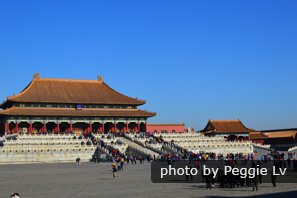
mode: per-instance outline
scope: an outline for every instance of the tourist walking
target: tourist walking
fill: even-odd
[[[261,172],[258,176],[259,184],[262,184],[262,175]],[[257,163],[257,166],[260,170],[261,168],[261,164],[259,160]]]
[[[253,191],[258,191],[258,177],[256,176],[252,178],[252,185]]]
[[[276,175],[273,174],[273,171],[271,171],[271,181],[273,185],[273,187],[276,187]]]
[[[76,164],[79,165],[80,165],[80,158],[78,156],[76,159]]]
[[[10,195],[10,198],[20,198],[20,197],[19,193],[14,193]]]
[[[120,168],[123,172],[124,161],[125,161],[123,157],[121,157],[120,160]]]
[[[112,167],[113,179],[115,179],[115,177],[118,177],[117,172],[117,168],[115,163],[112,163]]]
[[[206,175],[205,178],[206,185],[206,189],[210,189],[211,191],[212,187],[212,180],[214,175],[213,174],[212,172],[210,175]]]

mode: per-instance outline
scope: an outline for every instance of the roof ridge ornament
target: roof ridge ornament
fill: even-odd
[[[38,72],[34,74],[33,78],[35,79],[39,79],[39,77],[40,77]]]
[[[99,83],[103,83],[103,79],[102,75],[98,75],[98,79]]]

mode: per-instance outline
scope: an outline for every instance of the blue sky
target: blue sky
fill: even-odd
[[[240,119],[249,127],[259,129],[286,128],[297,127],[297,1],[275,1],[271,0],[251,1],[151,1],[89,1],[45,1],[26,1],[0,0],[0,65],[1,69],[0,86],[0,99],[5,100],[7,96],[20,92],[31,80],[35,72],[39,72],[41,77],[96,79],[99,74],[103,75],[105,82],[115,89],[127,95],[147,100],[147,104],[140,108],[158,112],[157,116],[149,121],[155,123],[184,123],[199,130],[203,128],[209,119]]]

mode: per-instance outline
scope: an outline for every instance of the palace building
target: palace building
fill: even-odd
[[[156,115],[156,113],[138,109],[139,106],[144,105],[146,101],[126,96],[114,90],[106,84],[100,75],[97,80],[80,80],[40,78],[38,72],[27,87],[20,93],[16,95],[8,97],[6,101],[0,105],[3,110],[0,111],[0,135],[7,135],[17,133],[37,133],[41,134],[46,133],[68,133],[113,132],[147,132],[147,119]]]
[[[148,124],[148,128],[147,128],[149,132],[165,132],[169,133],[180,132],[185,132],[187,130],[184,123],[177,123],[175,124]]]
[[[240,140],[238,141],[244,140],[248,140],[249,138],[249,133],[255,130],[251,129],[250,129],[245,126],[240,120],[209,120],[207,124],[203,130],[201,131],[204,135],[209,136],[221,136],[225,137],[225,139],[233,141],[234,140]]]
[[[288,129],[280,129],[270,130],[258,131],[250,133],[250,138],[254,143],[267,145],[271,145],[271,149],[272,148],[279,150],[283,150],[285,151],[294,146],[297,146],[297,128],[290,128]]]

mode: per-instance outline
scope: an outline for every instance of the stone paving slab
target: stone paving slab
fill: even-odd
[[[130,198],[137,197],[152,197],[156,198],[163,197],[221,197],[219,196],[228,197],[233,196],[248,197],[264,195],[261,197],[296,197],[297,191],[297,184],[278,184],[278,187],[272,188],[272,184],[264,184],[260,186],[258,192],[252,192],[252,188],[221,189],[217,188],[210,190],[206,190],[204,184],[156,184],[151,182],[150,177],[150,164],[125,165],[123,172],[119,172],[119,177],[114,180],[112,178],[111,167],[111,163],[102,163],[98,164],[90,163],[83,163],[79,166],[74,163],[61,163],[57,164],[26,164],[0,165],[0,198],[7,198],[12,192],[16,192],[20,193],[22,198],[25,197],[33,198],[37,197],[48,198],[56,197],[63,198],[77,198],[86,197],[90,198],[105,197],[111,198],[112,197]]]

